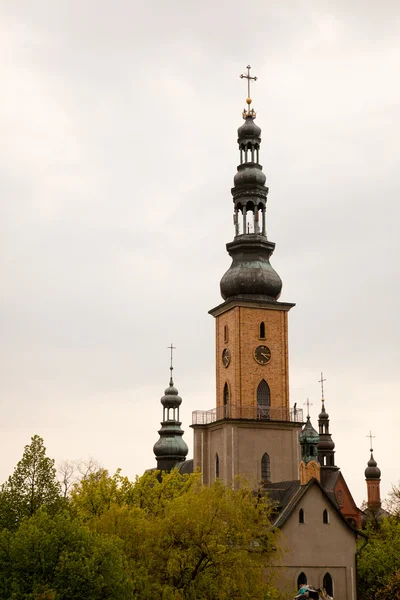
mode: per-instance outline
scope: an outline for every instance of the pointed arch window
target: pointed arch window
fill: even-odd
[[[299,511],[299,523],[303,524],[305,523],[304,518],[304,510],[301,508]]]
[[[307,578],[304,572],[301,572],[297,580],[297,587],[298,589],[304,585],[308,584],[307,583]]]
[[[218,478],[219,478],[220,474],[219,467],[219,458],[218,454],[216,454],[215,459],[215,477]]]
[[[227,382],[226,382],[224,386],[223,395],[224,413],[224,417],[227,418],[228,418],[229,414],[229,388]]]
[[[324,588],[328,595],[333,597],[333,581],[331,576],[329,572],[328,572],[324,575],[323,582],[323,588]]]
[[[329,522],[329,518],[328,511],[325,509],[324,508],[323,515],[323,522],[324,524],[328,524]]]
[[[261,322],[259,328],[259,338],[261,339],[265,339],[265,323],[263,322]]]
[[[257,391],[257,400],[258,418],[267,420],[270,419],[270,389],[267,382],[263,379],[258,386]]]
[[[261,460],[261,478],[263,483],[269,482],[271,477],[270,466],[270,459],[268,454],[266,453],[265,452]]]

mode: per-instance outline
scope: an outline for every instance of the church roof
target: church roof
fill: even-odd
[[[317,485],[332,507],[346,526],[355,533],[366,537],[365,535],[350,524],[341,512],[332,494],[325,490],[317,479],[313,478],[305,485],[301,486],[299,480],[279,482],[271,484],[266,484],[263,489],[267,493],[276,509],[275,518],[273,522],[273,526],[278,528],[282,527],[293,512],[300,501],[307,492],[312,486]]]
[[[190,459],[183,461],[176,464],[176,467],[182,475],[187,474],[192,474],[194,469],[193,468],[193,459]]]

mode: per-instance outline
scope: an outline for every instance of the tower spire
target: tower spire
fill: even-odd
[[[321,377],[318,382],[321,386],[321,402],[322,404],[321,411],[318,417],[319,431],[320,439],[318,443],[318,459],[321,465],[321,478],[324,482],[325,472],[333,470],[337,472],[338,468],[335,464],[335,443],[333,442],[329,428],[329,415],[326,411],[325,407],[324,384],[326,380],[321,371]]]
[[[250,76],[251,65],[247,65],[247,74],[241,74],[240,78],[247,80],[248,89],[247,108],[243,112],[244,123],[238,130],[238,140],[240,160],[234,180],[234,186],[231,191],[234,205],[234,241],[226,245],[228,252],[232,258],[232,264],[221,280],[221,294],[224,300],[236,297],[242,297],[275,302],[279,298],[282,287],[282,282],[279,276],[270,264],[269,260],[275,248],[275,244],[267,239],[266,216],[266,207],[268,191],[266,184],[266,177],[259,162],[259,155],[261,140],[261,128],[254,123],[256,112],[251,108],[250,85],[252,81],[256,81],[257,77]]]
[[[159,432],[160,438],[154,445],[153,449],[157,462],[157,468],[161,471],[170,471],[179,463],[185,460],[188,451],[188,447],[182,437],[184,432],[181,428],[181,423],[179,419],[179,408],[182,402],[182,398],[178,394],[178,390],[174,387],[172,374],[173,370],[173,352],[176,348],[171,343],[168,349],[170,349],[170,378],[169,387],[165,390],[165,394],[161,399],[161,403],[163,407],[163,419]]]
[[[367,468],[365,470],[365,475],[367,486],[367,501],[368,509],[372,511],[378,510],[381,506],[380,489],[380,484],[381,472],[373,455],[372,439],[375,438],[370,430],[368,437],[370,441],[370,458],[367,464]]]

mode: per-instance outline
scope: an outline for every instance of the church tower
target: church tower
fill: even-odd
[[[201,469],[204,483],[210,483],[218,476],[228,485],[239,475],[245,476],[255,488],[264,482],[298,479],[299,452],[298,434],[302,424],[302,410],[290,409],[289,401],[288,332],[288,312],[295,304],[279,302],[283,282],[269,262],[276,245],[267,238],[266,204],[269,191],[260,161],[261,129],[255,122],[256,112],[251,108],[250,81],[257,79],[250,76],[250,66],[242,77],[248,81],[247,109],[243,111],[244,124],[238,129],[239,163],[232,190],[233,201],[234,239],[226,246],[233,263],[221,279],[220,288],[224,302],[209,311],[216,321],[216,407],[208,411],[197,411],[193,414],[194,442],[194,466]]]
[[[365,470],[365,477],[367,485],[367,506],[370,511],[378,511],[381,507],[380,488],[381,472],[373,455],[372,440],[372,435],[370,432],[370,442],[371,440],[370,449],[370,458],[367,464],[367,468]]]

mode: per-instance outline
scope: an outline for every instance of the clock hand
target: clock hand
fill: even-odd
[[[268,354],[260,352],[262,353],[260,354],[266,358],[268,358],[271,356]]]

